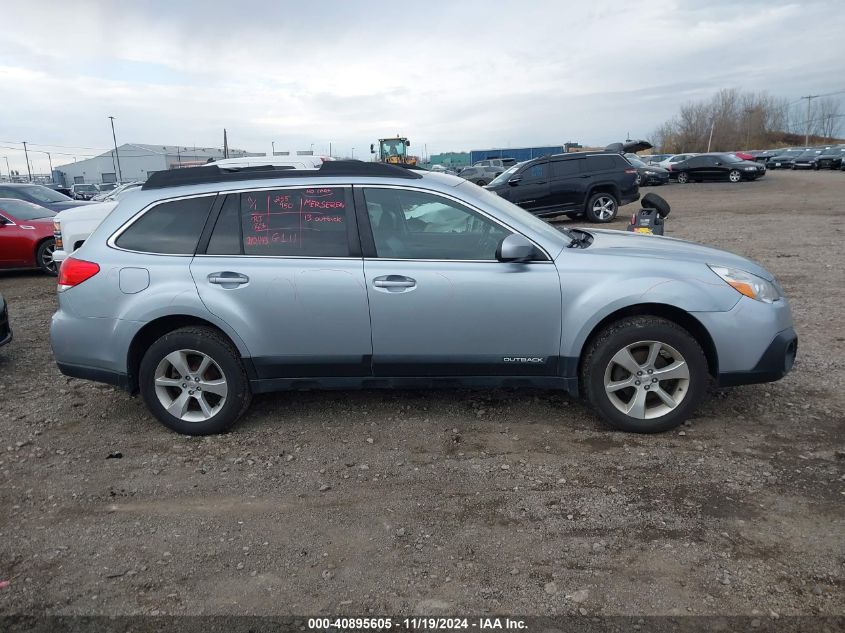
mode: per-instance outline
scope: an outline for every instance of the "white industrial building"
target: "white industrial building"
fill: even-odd
[[[223,159],[223,150],[218,148],[127,143],[117,147],[120,168],[114,149],[95,157],[58,166],[54,170],[54,180],[67,186],[77,183],[103,183],[145,181],[153,172],[180,167],[190,167],[205,164],[210,159]],[[229,157],[260,156],[264,154],[229,149]]]

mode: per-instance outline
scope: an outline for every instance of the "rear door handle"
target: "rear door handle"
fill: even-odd
[[[235,287],[249,282],[249,278],[245,275],[228,271],[209,273],[208,278],[209,283],[223,286],[224,287]]]
[[[375,278],[373,282],[374,287],[386,290],[389,292],[401,292],[416,287],[416,280],[400,275],[388,275]]]

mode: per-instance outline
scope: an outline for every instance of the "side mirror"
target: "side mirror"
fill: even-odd
[[[508,180],[508,184],[513,186],[518,184],[520,181],[521,183],[522,177],[520,176],[513,176]]]
[[[375,154],[374,144],[371,144],[370,146],[370,150],[371,154]]]
[[[4,217],[0,216],[0,227],[2,227],[9,223],[9,221]]]
[[[408,142],[406,139],[405,144],[408,147],[410,147],[411,144],[409,140]]]
[[[533,244],[526,238],[519,234],[511,234],[504,238],[497,249],[496,258],[502,262],[516,262],[529,261],[536,257],[536,250]]]

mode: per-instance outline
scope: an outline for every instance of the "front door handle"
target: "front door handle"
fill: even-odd
[[[375,288],[383,289],[389,292],[402,292],[414,288],[416,285],[416,280],[402,275],[388,275],[375,278],[373,284]]]
[[[234,272],[226,271],[208,274],[208,279],[209,283],[223,286],[225,288],[232,288],[249,282],[249,278],[245,275]]]

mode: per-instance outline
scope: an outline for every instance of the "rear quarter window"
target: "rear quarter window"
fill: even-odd
[[[115,241],[117,247],[129,250],[159,254],[193,255],[195,251],[215,196],[206,196],[163,202],[150,209],[124,231]]]
[[[619,155],[596,155],[586,157],[586,167],[588,171],[608,171],[620,169],[623,169],[628,166],[624,159]]]

